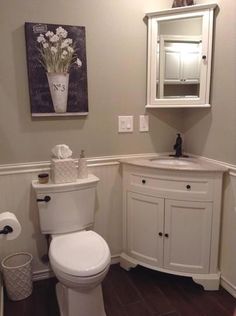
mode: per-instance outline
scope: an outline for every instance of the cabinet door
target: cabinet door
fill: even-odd
[[[182,80],[187,83],[199,83],[200,81],[200,56],[199,51],[196,50],[196,51],[185,52],[182,57],[182,65],[181,72],[182,70],[181,76]]]
[[[130,192],[128,193],[127,210],[127,238],[128,254],[142,262],[156,266],[163,266],[163,236],[158,235],[163,232],[164,220],[164,199],[163,199],[136,193]]]
[[[178,51],[167,51],[166,49],[165,54],[165,69],[164,82],[166,83],[170,82],[171,83],[180,83],[181,79],[181,53]]]
[[[164,83],[179,84],[188,84],[190,83],[195,84],[199,84],[200,74],[200,55],[198,49],[190,51],[185,52],[171,49],[171,50],[165,49],[165,66]]]
[[[209,107],[210,80],[211,70],[211,62],[213,23],[213,14],[216,4],[203,5],[178,8],[177,11],[171,10],[147,13],[148,21],[148,62],[147,85],[147,108],[156,108],[167,107],[171,108],[180,107],[184,108],[189,107]],[[174,53],[165,52],[166,47],[176,49],[182,43],[190,44],[201,43],[200,48],[198,53],[185,54],[188,48],[180,50],[184,53]],[[178,76],[179,69],[181,68],[182,60],[184,63],[184,76]],[[158,45],[155,44],[160,42],[159,61],[156,60]],[[159,65],[159,73],[157,70],[157,62]],[[164,84],[169,86],[163,88]],[[186,56],[187,60],[183,60]]]
[[[196,273],[209,273],[211,231],[212,203],[208,202],[197,202],[166,200],[165,205],[165,228],[164,251],[164,267],[176,271]]]

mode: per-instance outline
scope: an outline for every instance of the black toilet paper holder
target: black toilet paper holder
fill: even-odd
[[[0,234],[4,234],[5,235],[9,233],[12,233],[13,232],[13,228],[11,226],[8,225],[4,226],[4,227],[1,231],[0,229]]]

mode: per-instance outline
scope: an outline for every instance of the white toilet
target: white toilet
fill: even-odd
[[[101,283],[109,269],[111,258],[109,248],[105,240],[99,235],[93,231],[85,229],[90,229],[94,221],[95,197],[96,185],[99,180],[94,174],[85,179],[78,179],[75,183],[55,184],[51,183],[45,184],[39,184],[38,181],[33,181],[32,185],[36,192],[39,211],[40,225],[42,234],[51,234],[51,241],[49,249],[49,257],[51,266],[59,281],[56,286],[56,290],[61,316],[106,316],[104,306],[101,285]]]

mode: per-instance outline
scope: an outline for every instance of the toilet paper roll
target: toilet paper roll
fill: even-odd
[[[0,230],[4,229],[5,226],[10,226],[13,230],[12,232],[4,235],[5,234],[0,234],[0,238],[3,238],[7,240],[11,240],[15,239],[20,235],[21,231],[21,226],[19,222],[14,214],[9,212],[5,212],[0,214]]]

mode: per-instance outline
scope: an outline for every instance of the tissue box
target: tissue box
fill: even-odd
[[[52,159],[51,162],[51,171],[52,181],[55,183],[65,183],[72,182],[76,181],[77,177],[77,173],[76,164],[75,160],[71,158],[67,158],[69,159]]]

